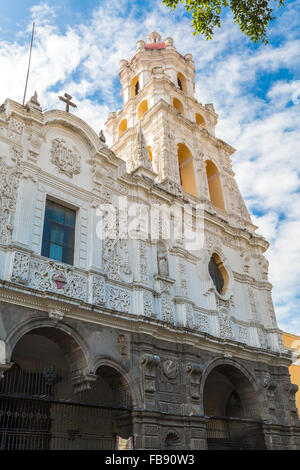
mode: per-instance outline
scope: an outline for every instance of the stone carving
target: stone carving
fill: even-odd
[[[263,387],[266,391],[267,402],[269,406],[269,409],[273,411],[276,409],[275,396],[275,391],[277,387],[277,383],[268,375],[263,380]]]
[[[250,287],[249,286],[248,290],[250,305],[252,316],[254,320],[258,321],[262,320],[261,319],[256,307],[256,303],[253,289]]]
[[[165,252],[161,250],[159,250],[157,254],[157,258],[158,270],[159,275],[164,276],[169,276],[169,269],[167,256]]]
[[[72,375],[72,380],[71,378],[72,386],[73,388],[75,393],[80,393],[91,389],[93,383],[97,380],[98,376],[98,375],[91,373],[86,373],[82,371],[74,371]]]
[[[98,276],[93,276],[92,291],[92,303],[96,305],[100,305],[104,303],[105,301],[105,282],[103,278]]]
[[[118,339],[119,352],[121,357],[127,358],[128,356],[128,338],[123,334],[119,334]]]
[[[29,286],[37,290],[54,292],[63,294],[70,297],[85,301],[87,296],[87,278],[80,274],[75,273],[73,267],[58,263],[52,260],[45,262],[31,260],[30,265],[30,269],[28,283]]]
[[[144,379],[144,391],[151,394],[155,393],[156,389],[156,378],[157,366],[159,365],[160,361],[160,357],[156,355],[148,354],[144,354],[141,360],[141,366],[143,371]]]
[[[219,321],[220,337],[222,338],[233,339],[233,333],[232,322],[227,313],[220,312],[219,315]]]
[[[174,379],[178,375],[179,369],[179,364],[177,361],[168,359],[170,360],[165,360],[162,365],[163,372],[166,377],[170,379]]]
[[[51,162],[58,168],[60,173],[64,173],[71,178],[75,175],[80,173],[81,169],[81,157],[76,149],[71,149],[63,138],[57,138],[52,141],[51,154]]]
[[[132,282],[132,274],[129,266],[128,243],[128,239],[119,239],[118,234],[119,234],[118,225],[113,230],[114,225],[113,216],[108,211],[104,215],[103,225],[104,235],[102,257],[103,267],[109,278],[119,281],[123,280],[128,282]]]
[[[19,144],[21,143],[23,132],[24,126],[22,122],[15,118],[11,117],[9,120],[7,135],[8,138],[14,141]]]
[[[149,153],[146,144],[144,136],[142,131],[141,124],[139,124],[136,137],[135,150],[133,157],[128,163],[128,168],[129,172],[134,172],[137,168],[142,167],[153,172],[153,169]]]
[[[260,328],[257,329],[258,337],[261,348],[266,349],[268,348],[268,343],[267,336],[264,330]]]
[[[209,319],[208,315],[196,312],[194,312],[194,328],[200,331],[204,332],[209,333],[210,328],[209,327]]]
[[[128,291],[126,290],[111,286],[109,286],[108,291],[108,302],[109,308],[122,312],[124,312],[128,313],[130,309],[130,295]]]
[[[30,262],[30,254],[27,253],[15,252],[12,272],[11,279],[14,282],[20,283],[24,283],[24,284],[28,281]]]
[[[145,241],[141,240],[140,240],[139,244],[140,256],[140,280],[143,282],[148,283],[149,278],[148,273],[148,268],[147,249],[147,245]]]
[[[242,343],[247,343],[248,337],[248,328],[240,326],[239,325],[238,332],[238,341]]]
[[[169,294],[165,292],[164,291],[161,295],[160,301],[161,305],[161,312],[162,320],[166,322],[174,324],[174,309],[172,300]]]
[[[143,294],[143,301],[144,315],[149,317],[152,316],[153,311],[152,298],[152,293],[148,291],[144,291]]]
[[[19,182],[21,174],[20,166],[21,160],[21,151],[16,154],[16,165],[13,167],[9,167],[1,157],[0,160],[0,190],[1,194],[0,203],[0,244],[6,244],[10,243],[13,229],[14,220],[18,190]]]
[[[64,312],[58,309],[54,309],[49,311],[49,318],[55,322],[58,322],[63,320],[64,316]]]
[[[180,295],[187,296],[188,296],[187,284],[186,275],[186,265],[185,260],[179,257],[178,260],[178,264],[180,279]]]
[[[200,399],[200,381],[203,370],[203,368],[200,364],[190,363],[186,365],[186,371],[188,379],[189,389],[189,391],[191,398],[196,399]]]

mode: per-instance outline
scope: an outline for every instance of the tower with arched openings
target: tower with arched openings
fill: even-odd
[[[119,63],[123,102],[122,110],[110,113],[106,125],[109,144],[77,116],[57,108],[43,112],[35,93],[25,106],[8,99],[0,107],[0,444],[1,450],[158,449],[166,450],[231,449],[300,449],[300,429],[294,400],[297,387],[290,382],[288,367],[292,359],[283,345],[273,306],[266,259],[267,241],[257,234],[235,180],[230,157],[235,149],[214,134],[218,117],[212,104],[202,104],[195,98],[195,70],[192,55],[178,53],[171,37],[164,39],[154,30],[146,42],[139,40],[133,59]]]

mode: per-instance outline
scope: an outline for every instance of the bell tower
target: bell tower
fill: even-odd
[[[143,141],[147,152],[143,154],[143,160],[148,159],[153,171],[152,177],[167,189],[177,195],[184,195],[187,200],[200,200],[214,210],[234,214],[235,218],[243,218],[252,226],[249,215],[234,179],[230,157],[235,149],[215,136],[215,128],[218,116],[215,112],[213,104],[202,104],[195,97],[195,69],[192,54],[188,53],[183,55],[177,51],[170,36],[163,41],[159,32],[153,31],[148,35],[147,43],[140,39],[136,44],[136,52],[130,61],[120,60],[120,80],[122,88],[123,107],[119,111],[110,113],[106,125],[106,129],[112,150],[126,162],[128,172],[132,173],[138,166],[136,149],[139,142]]]

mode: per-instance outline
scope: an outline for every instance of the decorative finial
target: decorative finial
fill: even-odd
[[[64,93],[64,97],[60,96],[59,97],[60,100],[66,103],[66,107],[65,111],[68,112],[69,112],[70,105],[71,106],[75,108],[77,108],[77,105],[71,102],[72,98],[72,96],[66,93]]]
[[[150,43],[158,43],[162,41],[161,35],[156,31],[154,31],[150,33],[147,38],[149,44]]]
[[[39,111],[42,111],[42,109],[38,100],[38,96],[36,90],[33,95],[26,104],[27,109],[29,108],[33,108]]]

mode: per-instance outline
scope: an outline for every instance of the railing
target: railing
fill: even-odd
[[[209,449],[229,449],[227,450],[265,449],[265,444],[262,423],[259,421],[251,419],[244,419],[225,417],[209,417],[207,424],[207,440]]]

